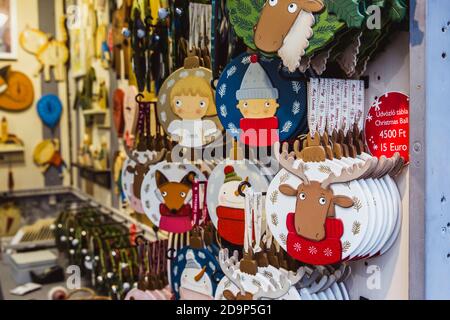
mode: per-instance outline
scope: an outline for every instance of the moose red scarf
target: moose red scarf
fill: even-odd
[[[289,255],[298,260],[305,263],[315,265],[327,265],[341,262],[342,252],[341,238],[344,230],[342,221],[340,219],[330,218],[326,218],[325,225],[326,238],[321,241],[312,241],[300,236],[296,232],[294,222],[295,213],[289,213],[287,219],[287,227],[288,231],[287,244],[287,250]]]

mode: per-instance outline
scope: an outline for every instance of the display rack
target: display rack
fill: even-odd
[[[111,187],[111,171],[109,170],[98,170],[91,167],[84,166],[79,164],[74,163],[71,165],[79,169],[80,175],[83,178],[98,185],[108,189]]]
[[[93,119],[93,123],[98,125],[98,127],[102,127],[103,128],[106,124],[106,119],[108,115],[108,112],[105,110],[98,110],[94,109],[92,110],[85,110],[83,111],[83,115],[85,118],[86,119],[92,118]]]
[[[4,199],[18,200],[26,198],[42,197],[63,196],[65,195],[72,196],[82,202],[87,202],[92,206],[106,213],[111,213],[113,217],[116,221],[126,223],[128,227],[135,225],[138,231],[143,232],[145,237],[150,241],[154,241],[157,239],[165,239],[169,236],[164,232],[156,231],[150,227],[138,221],[127,213],[100,203],[93,197],[81,191],[81,190],[70,187],[50,187],[45,189],[29,190],[16,191],[16,192],[0,194]]]
[[[392,249],[383,256],[366,261],[351,263],[353,272],[349,280],[349,288],[352,299],[364,298],[369,299],[406,299],[410,296],[408,273],[410,262],[408,258],[409,236],[409,172],[405,171],[398,181],[403,203],[403,225],[401,235]],[[409,76],[409,56],[410,52],[409,37],[407,33],[401,33],[392,39],[391,43],[381,55],[369,64],[368,70],[361,79],[365,82],[367,100],[366,107],[376,97],[388,91],[401,91],[409,94],[410,85]],[[133,221],[136,221],[119,208],[119,198],[113,191],[107,194],[112,196],[111,206],[115,216],[120,218],[125,216]],[[373,267],[380,271],[381,275],[380,289],[373,289],[366,285],[371,278]],[[115,153],[119,148],[120,142],[115,133],[111,133],[111,140],[110,152]],[[110,72],[109,77],[110,89],[121,86],[114,73]],[[154,237],[154,231],[146,226],[138,226],[144,230],[148,230],[149,234]],[[82,168],[75,166],[79,171],[79,176],[87,180]],[[103,197],[104,191],[95,193],[95,198]],[[95,130],[103,130],[97,122]],[[80,127],[78,126],[76,135],[80,136]],[[112,90],[108,90],[112,101]],[[86,196],[93,200],[94,196],[88,196],[82,192]],[[111,113],[109,119],[112,126]],[[83,112],[84,116],[90,116],[88,111],[88,115]]]
[[[444,167],[448,160],[448,148],[443,147],[446,134],[436,123],[444,127],[447,112],[445,91],[448,86],[447,73],[449,60],[450,2],[441,0],[433,1],[412,0],[410,4],[410,33],[402,32],[394,36],[384,51],[368,65],[368,69],[362,78],[366,86],[366,107],[377,97],[388,91],[399,91],[409,94],[411,101],[410,130],[411,164],[396,180],[402,199],[403,218],[401,234],[392,249],[382,256],[367,260],[351,262],[352,272],[348,284],[352,299],[399,299],[448,298],[450,294],[450,283],[441,280],[450,273],[448,266],[450,256],[448,246],[450,225],[447,213],[449,182],[435,169],[426,169],[425,164],[438,168]],[[167,238],[167,234],[158,232],[134,218],[127,210],[120,207],[120,200],[114,189],[115,181],[111,170],[98,170],[71,162],[71,173],[77,177],[70,187],[46,187],[40,190],[27,190],[0,194],[0,202],[4,199],[13,199],[70,195],[81,201],[85,201],[105,212],[110,212],[117,221],[125,221],[130,228],[134,224],[150,241]],[[70,154],[75,155],[80,144],[84,123],[92,122],[94,136],[106,138],[109,144],[109,163],[113,164],[114,156],[121,148],[122,141],[114,129],[111,105],[107,110],[85,110],[69,108],[73,125],[69,130]],[[10,147],[0,151],[0,165],[25,162],[25,147]],[[101,75],[109,86],[109,101],[113,101],[113,90],[122,84],[112,70],[104,70]],[[74,77],[68,80],[67,91],[74,91]]]

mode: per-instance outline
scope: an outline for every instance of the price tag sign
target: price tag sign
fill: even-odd
[[[403,93],[395,92],[388,92],[375,101],[369,110],[365,124],[365,134],[368,147],[372,155],[378,157],[385,156],[389,158],[397,152],[404,158],[406,162],[409,162],[409,97]]]

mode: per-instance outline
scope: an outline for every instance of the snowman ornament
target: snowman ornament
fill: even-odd
[[[244,242],[245,218],[245,198],[242,192],[250,185],[255,191],[264,192],[268,189],[268,181],[259,168],[253,163],[248,160],[232,160],[228,159],[216,165],[209,178],[208,183],[207,204],[211,220],[218,231],[218,235],[227,242],[234,245],[242,246]]]
[[[195,258],[195,256],[192,250],[188,250],[186,254],[186,258],[187,260],[185,268],[181,275],[181,283],[179,292],[180,296],[180,300],[212,300],[213,290],[212,282],[207,273],[206,272],[206,268],[202,268]]]
[[[219,234],[224,236],[230,242],[238,244],[242,244],[244,231],[244,220],[245,198],[238,193],[239,186],[244,181],[248,181],[248,176],[244,180],[236,174],[233,166],[229,165],[224,168],[225,179],[223,184],[220,189],[218,197],[218,206],[216,209],[218,220],[218,230]]]

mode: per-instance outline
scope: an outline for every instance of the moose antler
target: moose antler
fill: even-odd
[[[160,162],[165,158],[167,151],[166,149],[162,149],[160,152],[156,153],[156,155],[155,156],[151,158],[147,156],[147,160],[144,166],[148,166],[156,164]]]
[[[291,286],[291,284],[287,277],[284,275],[280,275],[279,281],[279,285],[275,284],[277,283],[272,283],[272,286],[276,289],[272,289],[269,285],[267,290],[266,292],[263,288],[259,288],[257,292],[253,295],[253,300],[258,300],[262,298],[271,299],[275,300],[285,295],[289,290]]]
[[[340,175],[338,177],[333,173],[330,174],[327,179],[324,180],[321,184],[322,188],[327,189],[331,184],[340,183],[344,183],[359,179],[371,166],[371,161],[367,161],[362,165],[355,164],[348,168],[343,168]]]
[[[155,161],[154,163],[152,156],[151,158],[148,154],[144,154],[144,158],[146,158],[147,159],[145,163],[142,164],[140,160],[139,159],[139,155],[137,154],[127,153],[128,157],[132,160],[138,165],[142,165],[143,167],[147,167],[152,164],[156,163]],[[127,151],[127,148],[126,149]]]
[[[239,288],[242,297],[253,298],[253,300],[258,300],[262,298],[273,299],[277,299],[283,296],[288,292],[290,288],[292,283],[298,281],[292,272],[288,274],[290,275],[281,274],[279,279],[279,283],[271,281],[272,288],[270,285],[266,291],[260,287],[256,293],[252,294],[247,292],[244,288],[241,282],[240,275],[238,255],[236,250],[234,254],[230,259],[228,249],[224,249],[219,252],[219,263],[223,272],[228,279],[235,285]]]
[[[380,173],[378,178],[380,178],[380,179],[386,175],[394,169],[397,165],[400,159],[400,155],[397,151],[392,157],[388,159],[389,165],[387,165],[385,169],[381,172]]]
[[[228,249],[224,249],[219,251],[219,264],[225,276],[234,284],[238,287],[241,292],[242,295],[245,295],[246,292],[240,281],[238,273],[236,276],[236,270],[239,270],[238,266],[234,263],[239,259],[236,256],[237,252],[236,251],[232,258],[229,258],[229,253]]]
[[[274,146],[276,159],[277,159],[282,167],[289,172],[300,178],[305,184],[309,184],[309,180],[305,173],[305,167],[304,163],[300,163],[296,170],[293,166],[295,160],[294,153],[288,153],[288,144],[286,143],[283,144],[282,150],[281,154],[278,150],[280,150],[280,143],[276,142]]]
[[[284,270],[285,269],[281,269],[282,273],[287,277],[291,285],[295,285],[296,283],[300,281],[304,274],[302,271],[302,268],[299,268],[296,272]]]
[[[126,146],[125,145],[125,149],[126,155],[127,155],[129,159],[133,160],[133,161],[138,163],[139,162],[138,157],[138,155],[137,155],[131,150]]]
[[[142,164],[142,165],[146,167],[160,162],[163,160],[168,150],[164,149],[163,150],[157,153],[155,157],[150,157],[147,153],[143,156],[147,159],[146,162]],[[125,147],[125,151],[129,159],[141,165],[141,161],[139,161],[139,156],[132,151],[127,147]]]

